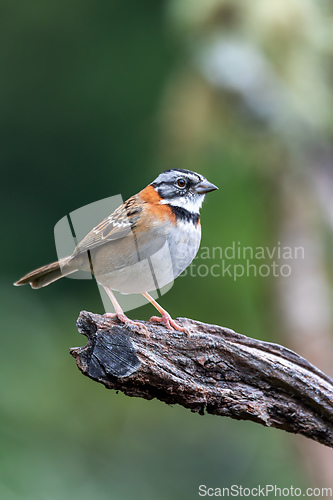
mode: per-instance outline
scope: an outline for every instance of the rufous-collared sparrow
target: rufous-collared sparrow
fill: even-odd
[[[102,285],[113,303],[115,314],[106,314],[110,316],[117,316],[119,320],[127,324],[139,324],[127,318],[111,290],[128,294],[140,293],[157,308],[163,317],[152,317],[151,321],[163,322],[168,328],[184,331],[158,303],[147,293],[171,282],[185,270],[195,257],[199,248],[201,237],[200,215],[199,211],[204,200],[205,194],[218,188],[201,175],[187,170],[179,169],[171,169],[162,173],[150,184],[137,194],[131,197],[88,233],[76,247],[72,255],[33,271],[21,278],[15,285],[30,284],[32,288],[41,288],[65,276],[80,270],[93,272],[98,283]]]

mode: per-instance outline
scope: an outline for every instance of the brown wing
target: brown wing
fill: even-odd
[[[142,211],[142,205],[135,195],[117,208],[111,215],[106,218],[90,231],[77,246],[72,256],[75,256],[111,241],[127,236],[136,225]]]

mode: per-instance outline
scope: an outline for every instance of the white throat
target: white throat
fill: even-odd
[[[196,195],[189,197],[184,197],[180,196],[175,198],[171,200],[162,200],[161,199],[160,204],[167,204],[178,207],[183,208],[192,213],[199,213],[203,203],[205,195],[201,195],[197,194]]]

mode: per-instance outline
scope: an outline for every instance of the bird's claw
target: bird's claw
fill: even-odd
[[[149,321],[154,322],[163,323],[166,327],[167,328],[172,331],[173,330],[180,331],[186,333],[188,336],[189,341],[190,339],[190,333],[188,329],[180,325],[174,320],[173,320],[169,314],[162,314],[162,317],[152,316]]]
[[[139,332],[137,333],[142,333],[146,335],[150,335],[149,334],[147,327],[142,323],[141,322],[132,320],[129,318],[123,313],[106,313],[102,316],[107,319],[112,319],[112,320],[116,318],[127,327],[135,327],[135,329]]]

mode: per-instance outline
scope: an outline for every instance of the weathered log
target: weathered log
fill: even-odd
[[[296,353],[282,346],[246,337],[229,329],[184,318],[177,319],[191,334],[190,340],[186,333],[171,331],[160,324],[141,322],[149,332],[145,334],[136,327],[127,327],[122,323],[82,310],[77,321],[78,331],[87,336],[88,342],[86,346],[69,350],[82,373],[112,389],[123,391],[126,395],[151,399],[156,398],[169,404],[179,404],[203,415],[207,413],[239,419],[250,420],[266,426],[276,427],[289,432],[298,433],[333,448],[333,381],[318,369]]]

